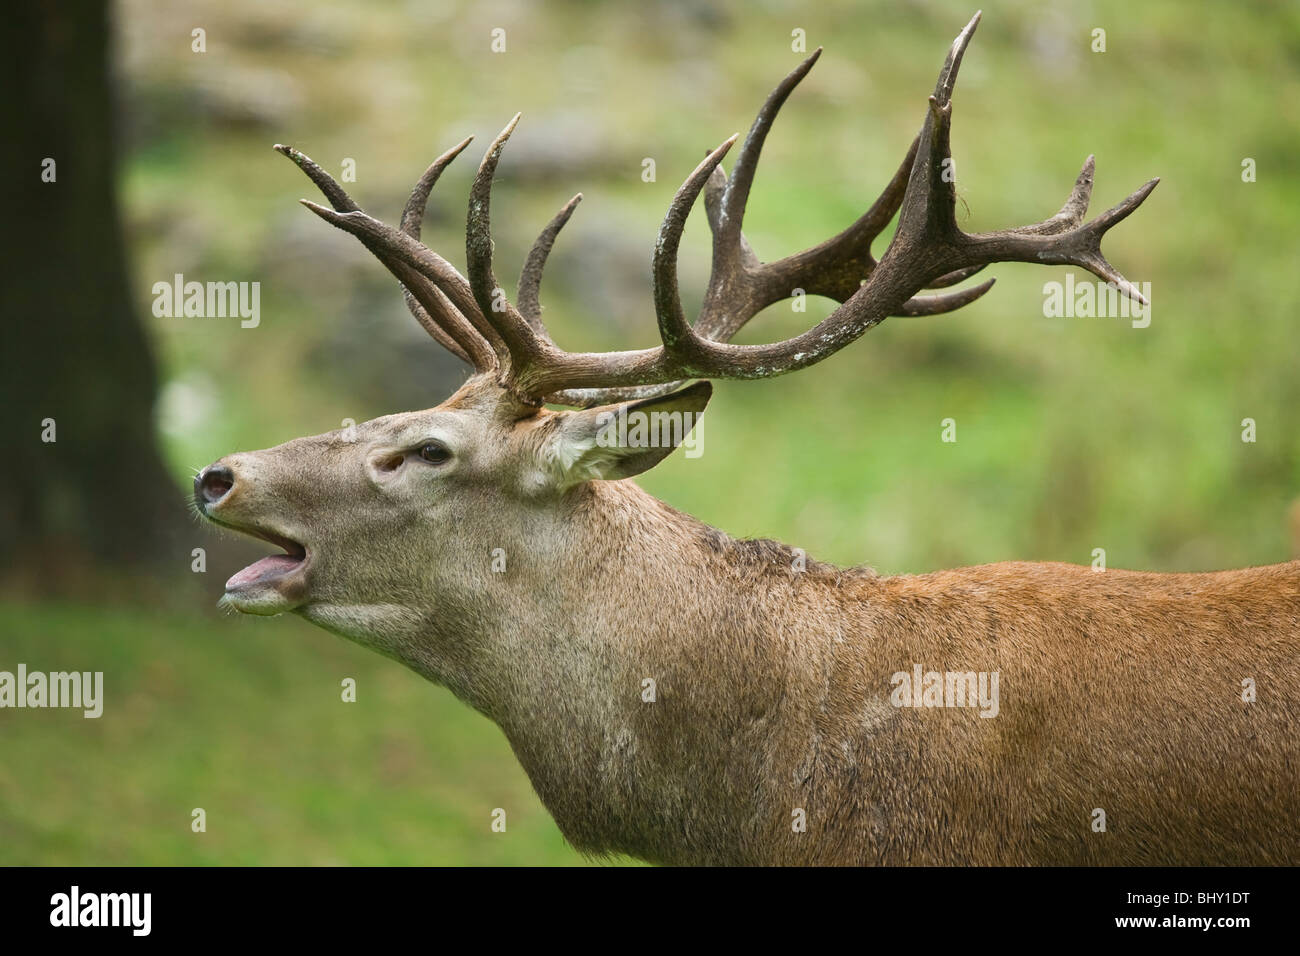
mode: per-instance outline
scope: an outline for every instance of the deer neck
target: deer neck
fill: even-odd
[[[565,517],[571,543],[546,566],[521,568],[515,586],[530,600],[513,605],[513,618],[500,620],[473,672],[456,691],[500,724],[539,795],[572,843],[584,850],[629,852],[651,860],[681,859],[682,846],[659,846],[667,815],[702,836],[695,859],[711,861],[713,845],[739,846],[747,836],[732,831],[753,817],[755,789],[772,787],[772,761],[796,771],[816,737],[814,703],[824,698],[831,668],[823,657],[831,641],[789,639],[843,627],[837,615],[840,572],[816,563],[801,572],[798,553],[771,542],[741,542],[673,509],[626,482],[590,484]],[[562,599],[538,600],[535,596],[553,593],[558,580],[580,591]],[[790,702],[814,701],[806,713]]]

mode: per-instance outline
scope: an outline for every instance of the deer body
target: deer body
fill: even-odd
[[[332,208],[307,204],[327,221],[358,236],[403,284],[411,312],[436,340],[475,368],[465,386],[439,406],[220,460],[195,477],[195,502],[205,518],[285,548],[232,576],[222,602],[247,614],[293,613],[398,659],[499,723],[539,794],[575,847],[667,863],[812,864],[911,863],[1290,863],[1300,854],[1300,563],[1211,574],[1150,574],[1049,564],[1002,564],[900,578],[806,562],[776,543],[736,541],[648,496],[629,481],[680,445],[711,396],[710,378],[754,379],[798,370],[833,354],[890,315],[932,315],[957,309],[989,291],[991,280],[964,291],[917,295],[962,281],[992,261],[1077,265],[1141,297],[1100,254],[1101,237],[1145,200],[1155,180],[1088,222],[1094,163],[1089,156],[1061,212],[1036,224],[974,235],[957,228],[949,146],[952,90],[978,14],[952,45],[914,145],[877,202],[837,237],[776,262],[760,262],[740,231],[759,152],[780,106],[817,59],[813,54],[769,96],[727,177],[719,165],[735,137],[709,154],[675,194],[654,251],[654,301],[662,345],[623,353],[566,353],[549,338],[537,299],[542,267],[578,196],[543,231],[524,266],[513,306],[493,276],[490,185],[514,120],[488,149],[472,187],[467,222],[468,279],[418,240],[425,203],[435,181],[468,140],[441,156],[419,180],[396,229],[366,215],[328,174],[298,151],[278,146],[321,188]],[[732,345],[729,340],[755,314],[798,289],[842,302],[823,323],[773,345]],[[687,323],[677,290],[676,253],[687,214],[702,192],[714,241],[713,269],[701,314]],[[897,213],[897,230],[879,262],[869,246]],[[636,418],[652,427],[611,436],[609,423]]]
[[[589,853],[620,852],[672,864],[1292,864],[1300,853],[1300,707],[1300,563],[1213,574],[1152,574],[1051,564],[1007,563],[914,576],[887,577],[818,564],[794,572],[790,550],[769,542],[737,541],[667,507],[628,482],[600,482],[581,488],[564,519],[575,545],[484,579],[478,620],[430,624],[423,646],[455,645],[459,628],[473,627],[481,653],[468,660],[415,655],[403,661],[499,723],[542,799],[572,844]],[[976,709],[893,707],[891,677],[920,663],[926,670],[999,671],[1002,704],[995,719],[982,718]],[[557,581],[580,582],[582,594],[558,602],[534,599]],[[1260,689],[1259,701],[1243,704],[1240,680],[1251,675]],[[1107,832],[1092,831],[1095,808],[1106,810]],[[804,810],[806,830],[794,831],[794,811]],[[644,700],[645,679],[654,680],[654,700]]]

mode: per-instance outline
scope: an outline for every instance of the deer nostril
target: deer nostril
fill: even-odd
[[[200,506],[207,504],[216,504],[230,491],[234,482],[234,475],[230,468],[220,464],[210,466],[198,474],[194,479],[195,499]]]

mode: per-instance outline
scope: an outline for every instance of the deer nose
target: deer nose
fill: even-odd
[[[230,491],[234,483],[234,472],[228,467],[218,463],[209,466],[199,473],[194,480],[195,500],[200,507],[216,504]]]

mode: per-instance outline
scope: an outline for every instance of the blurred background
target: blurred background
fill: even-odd
[[[98,721],[69,710],[0,710],[0,864],[577,864],[493,724],[410,672],[295,619],[230,618],[214,609],[226,576],[266,549],[215,536],[186,507],[192,473],[222,455],[441,401],[466,375],[406,314],[396,282],[358,243],[298,206],[315,188],[270,145],[292,143],[331,170],[370,213],[393,222],[427,162],[469,133],[478,143],[444,175],[431,198],[424,241],[462,265],[465,196],[481,149],[518,109],[525,115],[500,167],[493,211],[498,275],[512,277],[541,226],[578,189],[586,198],[552,255],[542,296],[553,336],[569,350],[641,347],[656,342],[648,272],[653,239],[670,196],[707,149],[748,125],[770,88],[798,62],[792,31],[827,52],[786,106],[765,149],[745,228],[760,257],[773,259],[824,240],[856,218],[889,179],[918,129],[939,65],[976,2],[362,2],[21,2],[3,41],[13,80],[6,101],[3,377],[7,472],[0,477],[0,669],[104,671],[105,709]],[[1162,185],[1104,244],[1109,260],[1153,293],[1149,328],[1116,318],[1044,318],[1044,282],[1064,280],[1065,269],[998,264],[992,293],[951,316],[891,320],[817,368],[764,383],[721,383],[706,418],[702,458],[673,457],[642,480],[651,492],[736,536],[776,536],[826,560],[902,573],[1015,558],[1090,563],[1100,547],[1110,567],[1178,571],[1273,563],[1292,556],[1288,511],[1300,490],[1300,269],[1300,6],[1270,3],[986,2],[953,102],[960,224],[971,232],[1033,222],[1055,213],[1089,152],[1097,154],[1094,214],[1158,174]],[[155,316],[153,287],[180,273],[189,281],[260,282],[260,322]],[[804,315],[778,304],[753,321],[738,341],[783,339],[828,315],[833,304],[814,300]],[[697,302],[708,274],[708,228],[697,213],[681,252],[685,301]],[[357,702],[341,702],[340,681],[357,680]],[[507,832],[491,832],[492,809],[507,810]],[[206,833],[191,831],[191,810],[206,810]],[[40,441],[45,418],[57,422],[57,442]],[[956,420],[956,443],[939,440],[946,418]]]

